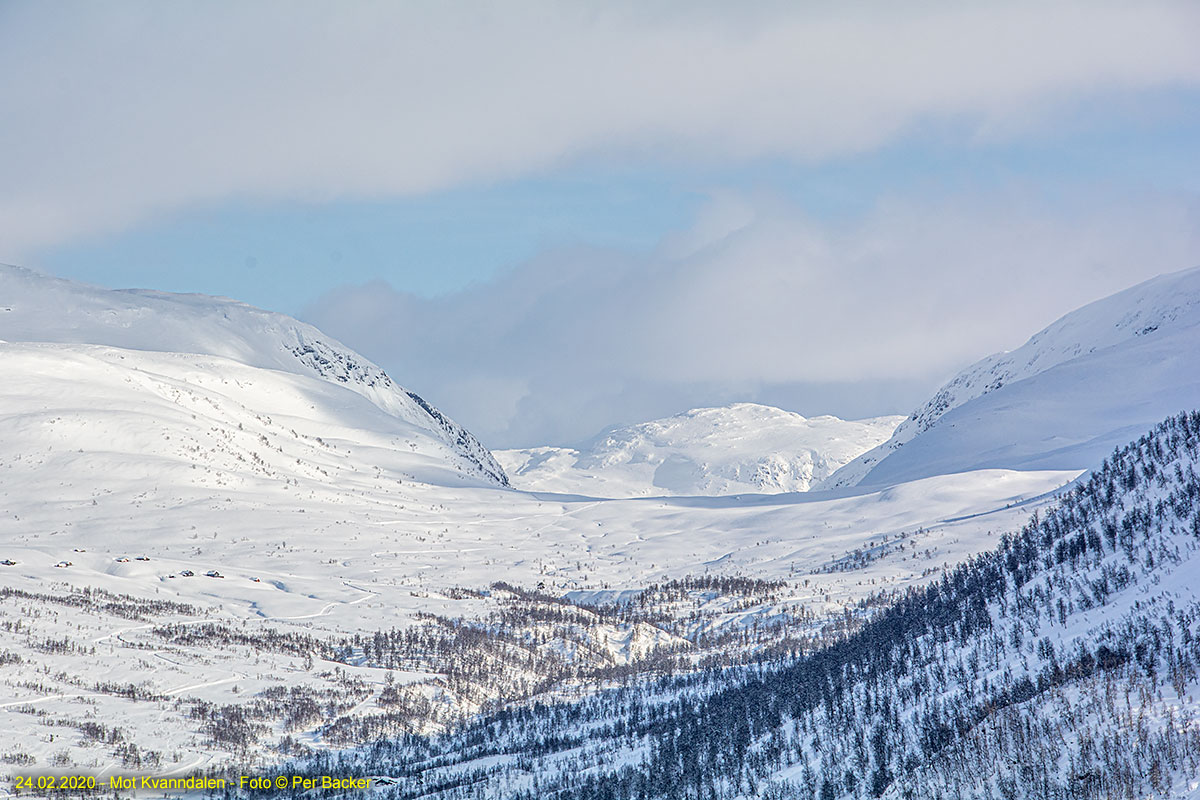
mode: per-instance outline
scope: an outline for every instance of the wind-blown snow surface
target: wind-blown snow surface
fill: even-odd
[[[718,495],[807,491],[812,483],[826,477],[850,460],[886,440],[904,418],[899,416],[847,421],[831,416],[805,417],[799,414],[759,404],[739,403],[724,407],[694,409],[674,416],[607,431],[578,449],[550,447],[495,451],[494,455],[519,489],[613,497],[630,497],[664,495]]]
[[[816,488],[833,488],[860,485],[880,486],[933,475],[986,468],[1031,469],[1086,468],[1168,415],[1200,406],[1200,267],[1158,277],[1067,314],[1014,351],[990,356],[960,373],[901,424],[890,439],[841,468]]]
[[[476,438],[417,395],[394,383],[379,367],[310,326],[288,317],[222,298],[138,290],[108,290],[44,276],[22,268],[0,264],[0,341],[101,345],[129,350],[216,356],[221,361],[320,380],[353,392],[414,430],[412,435],[441,442],[454,465],[491,483],[507,485],[505,473]],[[257,405],[259,411],[270,411],[274,396]],[[352,397],[333,401],[353,406]],[[53,374],[55,367],[48,362],[43,367]],[[384,429],[395,430],[395,422],[388,422]],[[62,378],[70,381],[71,375],[64,371]]]

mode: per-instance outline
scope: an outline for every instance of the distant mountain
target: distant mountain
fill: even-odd
[[[22,268],[0,265],[0,340],[7,344],[1,351],[11,403],[21,403],[19,396],[40,407],[51,397],[71,402],[72,395],[86,396],[110,379],[117,381],[112,388],[136,386],[113,369],[160,372],[179,385],[187,383],[184,372],[204,382],[209,375],[237,374],[240,387],[258,382],[275,387],[291,400],[308,391],[310,380],[324,384],[308,393],[329,403],[317,412],[336,420],[341,410],[369,404],[375,408],[373,426],[388,432],[408,431],[441,447],[447,466],[495,485],[507,486],[507,476],[485,447],[470,433],[414,393],[395,383],[381,368],[315,328],[294,319],[223,298],[139,290],[110,290],[45,276]],[[245,393],[237,401],[246,412],[275,413],[279,406],[256,404],[253,393]],[[41,384],[57,374],[77,391],[60,394]],[[139,401],[135,391],[125,398],[108,392],[112,400],[136,405]],[[56,347],[14,347],[14,343],[52,345]],[[149,353],[183,354],[184,358],[166,358]],[[94,406],[83,410],[95,414],[104,409]],[[99,382],[88,388],[85,375]],[[340,390],[359,397],[340,397]],[[24,376],[33,381],[22,389]]]
[[[829,488],[859,485],[881,486],[934,475],[986,468],[1037,469],[1087,468],[1160,418],[1200,405],[1200,272],[1199,268],[1160,276],[1067,314],[1012,352],[992,355],[961,372],[899,426],[889,440],[858,457],[816,487]]]
[[[808,491],[812,483],[832,474],[839,467],[886,439],[904,417],[881,417],[850,422],[826,415],[810,418],[774,407],[742,402],[725,407],[693,409],[675,416],[606,431],[578,449],[551,447],[496,451],[494,455],[521,489],[613,497],[630,497],[664,495],[719,495]]]

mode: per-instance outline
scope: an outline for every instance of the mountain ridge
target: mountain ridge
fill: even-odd
[[[395,383],[382,368],[316,328],[285,315],[260,309],[231,299],[198,294],[178,294],[140,289],[112,290],[47,276],[22,267],[0,264],[0,341],[96,345],[139,351],[184,353],[221,357],[248,367],[287,372],[317,378],[357,393],[384,412],[420,428],[447,444],[468,467],[495,485],[508,486],[508,476],[483,445],[470,432],[440,412],[419,395]]]

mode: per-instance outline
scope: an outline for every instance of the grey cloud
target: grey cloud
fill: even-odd
[[[536,173],[588,155],[733,161],[778,156],[805,162],[877,148],[929,119],[954,119],[986,135],[1038,126],[1048,110],[1102,92],[1197,85],[1200,73],[1194,33],[1200,26],[1200,8],[1187,0],[1138,2],[880,3],[597,4],[307,3],[268,1],[242,3],[6,3],[0,10],[0,105],[7,121],[0,128],[0,239],[10,260],[71,237],[123,228],[169,210],[231,197],[324,199],[397,195]]]
[[[841,224],[817,224],[783,204],[758,205],[747,223],[746,205],[723,200],[699,218],[697,230],[674,237],[650,257],[592,250],[550,252],[488,283],[452,295],[423,300],[380,283],[336,290],[307,312],[306,318],[387,367],[397,379],[428,396],[495,447],[577,441],[609,424],[647,419],[698,405],[744,400],[769,401],[809,414],[906,413],[955,370],[994,351],[1016,347],[1035,331],[1074,308],[1159,273],[1200,264],[1200,212],[1191,200],[1122,197],[1109,203],[1078,201],[1069,216],[1019,194],[985,199],[949,198],[939,205],[885,204],[863,219]]]

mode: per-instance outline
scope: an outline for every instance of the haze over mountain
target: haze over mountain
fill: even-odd
[[[673,416],[605,431],[578,448],[546,447],[494,451],[516,488],[611,497],[629,497],[663,495],[722,495],[744,493],[802,492],[855,457],[885,440],[904,418],[897,416],[848,421],[831,416],[805,417],[796,413],[754,403],[737,403],[725,407],[693,409]]]
[[[1027,469],[1083,469],[1099,463],[1100,459],[1171,413],[1200,407],[1200,267],[1153,278],[1065,315],[1012,352],[989,356],[958,374],[898,427],[891,438],[838,470],[816,488],[887,485],[933,475],[988,468]]]

